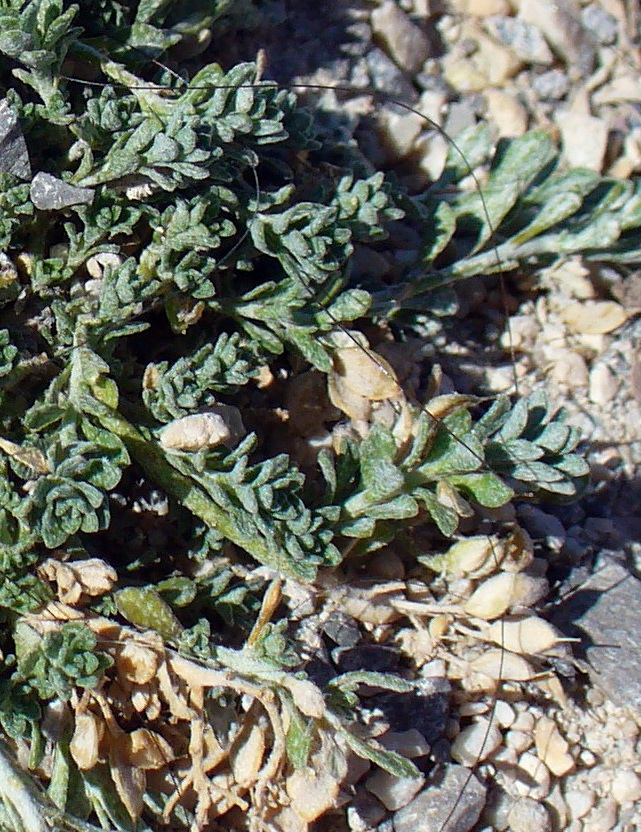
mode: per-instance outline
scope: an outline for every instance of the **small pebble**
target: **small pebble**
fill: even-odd
[[[572,167],[586,167],[598,172],[602,170],[609,132],[607,122],[603,119],[592,116],[588,114],[566,110],[558,110],[555,115],[555,121],[561,133],[565,161]]]
[[[615,398],[619,388],[619,385],[616,378],[607,365],[603,363],[598,363],[590,370],[589,385],[589,396],[591,401],[596,404],[601,405],[607,404]]]
[[[528,63],[538,64],[546,66],[554,64],[554,56],[540,30],[534,25],[518,18],[497,16],[490,18],[487,22],[488,29],[493,34],[505,45],[510,47],[519,58]]]
[[[514,730],[520,731],[528,733],[533,731],[535,723],[535,715],[528,709],[518,713],[512,728]]]
[[[474,827],[480,816],[485,803],[486,793],[485,788],[470,770],[462,766],[450,765],[434,784],[424,789],[405,807],[395,814],[393,826],[395,832],[469,832]]]
[[[415,729],[411,729],[403,732],[389,732],[380,737],[378,741],[387,749],[394,751],[402,755],[412,759],[428,755],[430,752],[430,746],[420,732]]]
[[[552,828],[550,815],[544,805],[531,798],[526,797],[516,800],[509,812],[508,816],[509,828],[513,832],[549,832]]]
[[[430,47],[428,39],[422,29],[411,21],[407,14],[392,0],[386,0],[381,5],[374,9],[371,15],[371,25],[374,36],[382,45],[385,51],[397,65],[411,76],[417,74],[430,54]]]
[[[597,3],[594,3],[582,9],[581,18],[584,27],[603,45],[610,45],[615,43],[618,37],[618,25],[617,20]]]
[[[11,174],[22,180],[28,180],[31,176],[31,168],[27,146],[19,122],[18,118],[7,101],[3,99],[0,103],[0,171]]]
[[[583,817],[592,809],[595,804],[596,796],[594,792],[590,789],[568,789],[565,793],[564,798],[567,806],[573,819],[579,819]]]
[[[559,69],[554,69],[535,76],[532,82],[532,88],[537,97],[543,101],[557,101],[565,97],[569,91],[570,85],[566,73]]]
[[[611,789],[612,795],[618,804],[632,803],[641,799],[641,778],[633,771],[629,769],[617,772],[613,781]]]
[[[494,708],[494,715],[499,726],[505,728],[509,727],[514,723],[516,716],[513,708],[505,701],[500,699],[496,701]]]
[[[372,776],[368,778],[365,785],[368,791],[376,796],[389,811],[396,811],[404,807],[413,799],[423,786],[425,781],[424,777],[413,778],[407,777],[400,777],[379,769]]]
[[[589,814],[582,819],[583,827],[583,832],[609,832],[615,825],[617,821],[617,802],[612,798],[603,798],[596,807],[591,810]]]
[[[494,723],[490,723],[488,719],[483,718],[467,727],[457,736],[452,745],[452,757],[461,764],[472,766],[491,755],[499,746],[502,740],[501,732]]]
[[[35,207],[40,210],[58,210],[78,204],[89,204],[94,200],[95,190],[91,188],[83,188],[74,186],[47,173],[39,172],[33,177],[30,188],[30,197]]]
[[[532,746],[534,742],[532,735],[528,733],[512,729],[507,732],[505,740],[508,747],[512,748],[518,752],[521,752],[526,750]]]
[[[551,779],[549,770],[541,760],[534,754],[530,752],[525,752],[519,759],[518,768],[516,769],[515,786],[515,790],[520,796],[541,799],[547,796],[551,787]]]

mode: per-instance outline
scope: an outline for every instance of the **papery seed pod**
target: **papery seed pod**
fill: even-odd
[[[266,747],[266,739],[264,727],[255,723],[247,731],[243,730],[241,737],[235,744],[230,754],[230,761],[235,781],[241,786],[248,787],[254,782],[261,767]]]
[[[182,417],[168,424],[162,431],[160,437],[160,444],[167,449],[193,452],[215,447],[221,444],[233,447],[246,435],[240,412],[237,408],[225,405],[217,405],[206,412]]]
[[[122,648],[116,653],[115,665],[119,675],[128,681],[139,685],[146,684],[154,677],[158,667],[159,661],[158,655],[151,649],[131,641],[124,644]]]
[[[480,578],[493,571],[499,566],[505,554],[505,549],[500,540],[495,536],[478,535],[458,541],[452,545],[444,555],[442,569],[449,575],[456,577],[465,575],[474,578]]]
[[[489,650],[482,655],[470,662],[470,670],[474,673],[481,674],[494,681],[530,681],[536,675],[534,669],[528,661],[519,655],[502,650]]]
[[[175,758],[175,754],[170,744],[159,734],[146,728],[141,728],[133,731],[123,737],[122,750],[123,757],[128,764],[147,770],[159,769],[167,765]]]
[[[298,816],[307,823],[311,823],[319,817],[330,807],[334,804],[339,792],[339,781],[328,771],[318,771],[309,769],[295,771],[287,780],[286,789],[293,808]]]
[[[76,713],[74,731],[69,746],[70,755],[80,770],[90,770],[98,763],[100,742],[104,733],[104,721],[90,711]]]
[[[543,653],[555,646],[559,641],[559,635],[551,624],[536,616],[532,616],[516,621],[496,621],[488,627],[486,635],[488,639],[512,652],[523,654],[538,654]]]
[[[489,578],[478,586],[476,590],[464,605],[464,611],[468,615],[485,620],[491,620],[499,617],[509,609],[516,606],[530,606],[540,599],[547,589],[547,583],[544,579],[535,577],[522,573],[513,573],[503,572]]]
[[[385,399],[394,399],[402,396],[402,392],[393,369],[383,358],[372,351],[359,347],[350,347],[337,350],[334,357],[334,372],[352,392],[371,401],[381,401]]]

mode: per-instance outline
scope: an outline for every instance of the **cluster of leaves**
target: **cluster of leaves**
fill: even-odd
[[[8,106],[22,130],[33,168],[70,188],[67,201],[42,204],[19,173],[0,169],[0,309],[0,612],[9,620],[47,596],[34,569],[56,549],[84,553],[96,546],[122,568],[127,580],[155,587],[180,611],[242,607],[247,596],[234,593],[229,576],[193,575],[196,564],[221,553],[263,564],[298,580],[313,580],[319,567],[336,565],[344,556],[371,552],[416,526],[428,524],[447,537],[479,507],[498,508],[516,497],[573,497],[580,491],[587,468],[575,451],[579,437],[538,395],[514,405],[502,398],[475,422],[469,399],[454,397],[437,418],[415,409],[411,436],[400,444],[391,429],[379,425],[318,457],[324,491],[298,468],[260,419],[282,407],[286,381],[308,365],[325,376],[334,373],[335,334],[346,324],[392,322],[401,341],[404,321],[425,310],[433,290],[471,275],[543,262],[561,252],[623,260],[637,256],[641,203],[637,187],[581,171],[558,173],[551,143],[539,133],[506,143],[493,158],[484,197],[452,187],[469,173],[453,152],[441,181],[414,198],[392,193],[379,171],[358,175],[321,164],[330,152],[316,139],[311,115],[297,107],[294,95],[258,78],[256,65],[244,63],[228,71],[207,63],[184,85],[143,58],[188,42],[223,13],[226,3],[87,0],[71,6],[59,0],[7,0],[0,11],[0,53]],[[82,633],[70,626],[48,637],[0,700],[0,721],[27,684],[43,699],[68,697],[72,688],[97,686],[106,667]],[[257,429],[233,447],[169,449],[158,439],[171,421],[209,410],[220,401],[236,407]],[[352,280],[354,246],[363,242],[384,249],[389,226],[404,215],[422,231],[421,252],[389,285],[373,280],[367,291]],[[160,491],[182,539],[171,553],[149,544],[143,552],[123,548],[114,511],[133,514],[137,490]],[[492,156],[489,135],[480,127],[463,137],[461,148],[473,167]],[[287,669],[292,661],[278,631],[258,647]],[[182,636],[184,648],[206,656],[209,632],[198,624]],[[359,678],[332,693],[349,710]],[[67,63],[80,75],[101,78],[105,87],[66,79]],[[256,383],[262,366],[272,378],[271,392]],[[383,764],[386,759],[359,745],[360,752]]]

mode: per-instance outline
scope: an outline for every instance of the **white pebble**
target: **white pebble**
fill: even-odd
[[[452,743],[451,754],[455,760],[463,765],[472,766],[491,755],[501,744],[502,736],[497,726],[484,718],[465,728]]]
[[[513,805],[508,816],[509,827],[512,832],[534,832],[550,832],[551,828],[551,819],[549,814],[544,805],[531,798],[525,797],[517,800]]]
[[[589,749],[585,749],[580,752],[579,758],[580,762],[586,767],[590,767],[594,766],[597,761],[596,756]]]
[[[565,793],[564,798],[567,806],[573,819],[579,819],[585,816],[594,806],[596,798],[595,794],[592,790],[572,789],[568,789]]]
[[[583,820],[583,832],[609,832],[615,825],[617,821],[617,806],[616,801],[612,798],[604,798]]]
[[[499,725],[503,728],[509,727],[514,723],[516,716],[513,708],[508,703],[503,700],[498,700],[495,705],[494,710],[494,715]]]
[[[549,770],[543,762],[533,753],[527,752],[520,757],[516,772],[517,776],[515,780],[516,792],[521,796],[541,799],[545,797],[549,794],[551,786],[551,779]]]
[[[529,711],[523,711],[517,715],[517,717],[512,727],[514,729],[522,732],[529,733],[533,731],[535,722],[534,714]]]
[[[518,752],[525,751],[533,745],[533,737],[526,732],[512,729],[506,733],[506,745]]]
[[[589,395],[590,399],[593,403],[603,405],[613,400],[617,394],[619,385],[617,380],[607,365],[602,363],[598,363],[591,369],[589,379]]]
[[[368,791],[376,796],[385,806],[389,811],[396,811],[407,805],[421,789],[425,781],[424,777],[413,778],[407,777],[399,777],[379,769],[366,781],[366,787]]]
[[[614,778],[611,789],[612,795],[619,805],[634,802],[641,798],[641,778],[633,771],[628,769],[619,771]]]

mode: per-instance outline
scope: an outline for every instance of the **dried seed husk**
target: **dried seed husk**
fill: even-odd
[[[75,713],[75,720],[74,731],[69,746],[69,750],[74,761],[80,770],[90,770],[98,763],[100,742],[104,733],[104,721],[91,711]]]
[[[381,401],[385,399],[394,399],[401,396],[402,392],[397,380],[395,372],[389,363],[374,351],[355,346],[337,350],[334,356],[334,374],[339,377],[352,392],[371,401]]]
[[[543,653],[555,646],[559,640],[559,635],[553,626],[537,616],[532,616],[514,621],[496,621],[488,627],[487,632],[488,639],[512,652],[523,654],[538,654]]]
[[[240,786],[247,787],[254,783],[260,771],[266,748],[266,739],[264,727],[255,722],[247,731],[243,731],[240,738],[234,745],[229,757],[233,775],[235,780]]]
[[[471,616],[485,620],[490,620],[501,617],[509,608],[516,606],[529,606],[539,600],[547,588],[547,582],[543,579],[521,573],[513,573],[503,572],[489,578],[479,585],[464,606],[465,613]]]
[[[145,728],[141,728],[126,734],[121,745],[121,751],[123,759],[127,764],[147,770],[159,769],[171,762],[175,756],[172,748],[166,740],[157,733]]]
[[[286,788],[293,809],[306,823],[311,823],[319,817],[328,809],[334,805],[339,791],[339,782],[327,771],[316,771],[308,768],[296,771],[287,778]]]
[[[466,576],[473,578],[480,578],[496,570],[504,557],[505,551],[504,547],[496,536],[479,535],[458,541],[451,546],[444,556],[443,568],[446,573],[455,577]]]
[[[155,675],[159,664],[159,656],[151,649],[132,641],[125,643],[116,655],[115,662],[118,673],[128,681],[141,685],[150,682]]]
[[[521,656],[504,650],[488,650],[482,655],[470,662],[470,669],[475,673],[482,674],[495,681],[528,681],[534,678],[535,672],[530,663]]]
[[[143,769],[128,765],[123,758],[122,753],[115,742],[110,747],[109,762],[111,776],[119,797],[133,821],[136,820],[142,812],[143,806],[143,797],[146,790],[146,776]]]
[[[328,376],[327,383],[328,396],[332,404],[351,419],[357,422],[366,422],[369,418],[372,409],[370,400],[350,389],[341,377],[333,373]]]
[[[225,405],[217,405],[205,412],[181,417],[168,424],[162,431],[160,435],[160,444],[167,449],[193,452],[213,448],[221,444],[233,447],[246,435],[240,412],[237,408]]]

